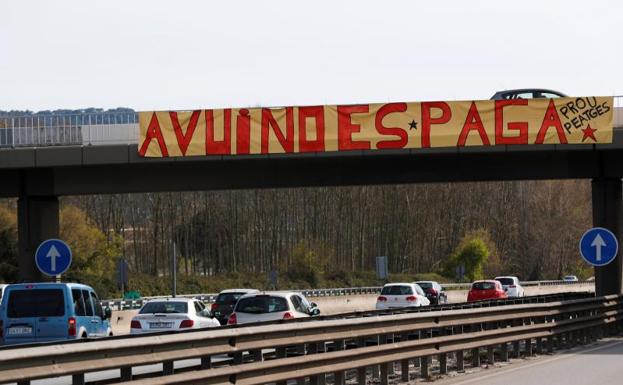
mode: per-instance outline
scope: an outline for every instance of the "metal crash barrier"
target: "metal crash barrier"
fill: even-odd
[[[354,295],[363,295],[380,294],[382,286],[372,286],[370,287],[340,288],[292,290],[301,293],[309,298]],[[151,297],[145,297],[135,300],[126,300],[118,299],[102,300],[100,305],[110,307],[115,310],[126,310],[139,309],[146,301],[154,299],[169,298],[169,296],[153,296]],[[533,281],[519,282],[523,286],[546,286],[569,285],[593,285],[595,281],[574,281],[550,280],[548,281]],[[178,297],[187,298],[195,298],[207,303],[214,302],[219,293],[211,293],[209,294],[192,294],[178,295]],[[443,288],[449,290],[466,290],[471,287],[471,283],[450,283],[448,284],[441,284]]]
[[[512,357],[527,356],[584,343],[621,331],[623,315],[623,296],[614,295],[601,297],[574,294],[576,298],[562,295],[558,298],[575,298],[542,303],[555,297],[540,296],[524,299],[524,304],[500,305],[500,301],[486,301],[470,304],[473,308],[414,312],[404,309],[387,312],[378,311],[364,316],[231,327],[184,332],[29,347],[0,349],[0,378],[3,383],[29,384],[33,380],[72,375],[74,385],[84,383],[85,373],[113,369],[121,370],[118,381],[136,384],[241,384],[248,385],[281,382],[293,379],[309,379],[310,384],[322,384],[328,375],[337,383],[343,383],[346,378],[356,377],[358,384],[365,384],[370,372],[379,377],[381,384],[387,384],[389,373],[399,364],[402,380],[407,381],[416,374],[426,378],[431,377],[432,359],[436,359],[439,373],[447,373],[450,361],[457,370],[463,370],[466,365],[479,366],[481,362],[505,361]],[[147,378],[133,375],[133,368],[149,364],[162,364],[162,371]],[[197,359],[197,365],[191,371],[175,372],[174,361]],[[218,362],[215,357],[225,355],[233,358]]]

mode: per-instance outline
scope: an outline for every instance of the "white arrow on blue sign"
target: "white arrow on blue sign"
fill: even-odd
[[[64,241],[57,239],[48,239],[40,244],[35,253],[35,261],[38,268],[43,274],[50,276],[54,276],[62,274],[68,269],[72,261],[72,253],[70,248]]]
[[[603,266],[613,261],[617,254],[618,250],[618,242],[615,236],[610,230],[600,227],[596,227],[586,231],[580,240],[579,246],[581,255],[585,261],[594,266]]]

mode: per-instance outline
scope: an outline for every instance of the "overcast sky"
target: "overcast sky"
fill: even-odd
[[[553,1],[549,0],[495,1],[290,1],[162,1],[158,0],[54,1],[1,0],[0,5],[0,110],[102,107],[130,107],[138,110],[361,103],[395,101],[487,99],[497,90],[526,87],[552,88],[573,95],[623,95],[623,76],[617,75],[623,62],[623,8],[620,1]]]

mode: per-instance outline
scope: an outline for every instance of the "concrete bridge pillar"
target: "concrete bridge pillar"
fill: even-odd
[[[52,238],[59,238],[59,204],[58,197],[54,196],[35,196],[21,195],[18,201],[18,224],[19,270],[19,281],[35,282],[45,280],[36,265],[34,257],[37,248],[42,241]]]
[[[592,180],[592,196],[593,226],[606,228],[612,231],[619,241],[619,250],[615,259],[607,265],[602,267],[595,267],[595,282],[597,295],[619,294],[623,294],[623,284],[622,280],[623,272],[622,254],[623,240],[623,223],[622,184],[620,178],[596,178]]]

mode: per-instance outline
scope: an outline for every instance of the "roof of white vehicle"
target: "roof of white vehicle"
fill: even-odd
[[[219,292],[219,294],[236,293],[256,293],[260,291],[256,289],[240,288],[236,288],[238,289],[226,289]]]
[[[284,298],[294,294],[302,296],[302,293],[293,291],[261,291],[263,292],[249,293],[245,294],[240,298],[246,297],[244,298],[261,295],[262,296],[271,296],[284,297]]]
[[[402,286],[404,285],[409,286],[415,284],[411,282],[400,282],[396,283],[388,283],[383,286]]]
[[[495,281],[496,280],[500,278],[507,278],[514,279],[518,280],[518,277],[514,276],[499,276],[495,277]]]
[[[495,282],[499,283],[500,282],[495,279],[487,279],[483,280],[477,280],[472,283],[472,284],[485,282],[490,283],[497,283]]]
[[[190,302],[196,300],[193,298],[178,297],[174,298],[161,298],[148,300],[146,303],[159,302]]]

